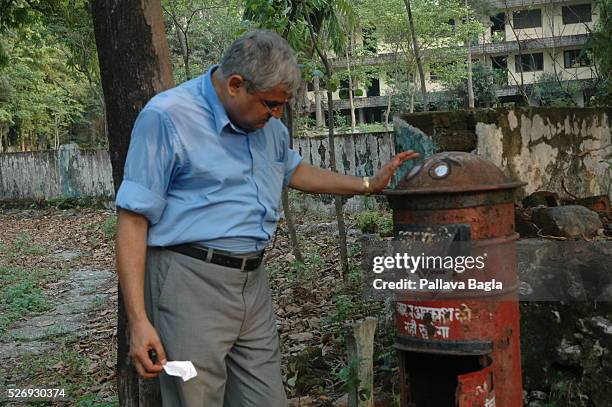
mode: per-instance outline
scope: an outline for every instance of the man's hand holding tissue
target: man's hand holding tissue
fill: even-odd
[[[146,379],[157,377],[162,370],[163,366],[166,362],[166,355],[157,332],[150,322],[146,320],[129,325],[130,349],[130,354],[136,369],[140,376]],[[149,350],[154,350],[157,355],[157,359],[154,364],[149,355]]]
[[[166,355],[157,332],[146,315],[144,300],[144,277],[145,273],[146,243],[148,228],[148,220],[144,216],[124,210],[119,210],[117,224],[117,272],[128,318],[128,332],[130,343],[130,355],[140,376],[144,378],[155,378],[161,371],[166,360]],[[148,355],[149,350],[154,350],[157,355],[157,362],[153,363]]]

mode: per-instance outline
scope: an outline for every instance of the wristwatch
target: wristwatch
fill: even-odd
[[[367,177],[363,177],[363,186],[365,191],[364,195],[369,196],[371,193],[370,185],[370,181],[369,177],[365,176]]]

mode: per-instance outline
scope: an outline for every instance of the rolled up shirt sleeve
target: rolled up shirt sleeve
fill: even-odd
[[[161,217],[167,203],[166,198],[169,185],[180,167],[181,159],[174,128],[164,114],[154,109],[145,107],[138,117],[132,131],[130,144],[124,169],[124,177],[116,196],[116,206],[145,216],[151,224],[157,223]]]
[[[288,130],[283,124],[282,126],[283,142],[284,150],[283,154],[285,167],[283,182],[283,187],[287,187],[289,184],[294,171],[303,159],[298,152],[289,147],[290,143]]]
[[[283,181],[283,187],[287,187],[291,180],[293,173],[302,160],[303,158],[297,152],[292,149],[288,149],[286,154],[285,167],[285,173]]]

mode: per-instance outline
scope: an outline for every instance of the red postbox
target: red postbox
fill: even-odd
[[[467,241],[479,250],[490,252],[485,271],[503,282],[503,289],[498,291],[470,290],[455,293],[443,299],[420,299],[418,295],[396,303],[397,348],[400,362],[400,392],[402,407],[515,407],[522,406],[522,391],[515,241],[518,237],[514,222],[514,193],[523,183],[510,180],[492,163],[476,155],[459,152],[444,152],[430,157],[410,170],[393,190],[385,191],[392,209],[396,238],[401,230],[403,238],[410,239],[411,233],[426,230],[435,233],[436,228],[453,231],[456,241]]]

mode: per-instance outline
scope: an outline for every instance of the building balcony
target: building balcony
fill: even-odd
[[[542,49],[578,46],[582,46],[587,42],[588,34],[579,34],[577,35],[570,35],[542,38],[533,38],[516,41],[507,41],[495,43],[486,43],[477,45],[472,47],[472,55],[510,54],[515,53],[523,50]]]
[[[534,6],[541,5],[561,4],[565,3],[572,2],[572,0],[490,0],[489,2],[495,9],[502,10],[518,8],[533,8]]]
[[[521,39],[519,47],[519,41],[509,41],[485,43],[472,46],[472,56],[484,55],[507,54],[516,53],[520,50],[526,50],[581,46],[586,44],[589,34],[578,34],[576,35],[567,35],[552,37]],[[385,53],[374,56],[359,57],[352,60],[352,65],[357,66],[368,66],[383,65],[394,61],[394,55],[390,53]],[[333,58],[331,61],[333,68],[340,69],[346,68],[346,58]]]

